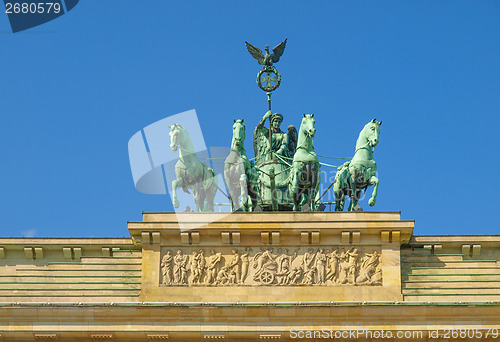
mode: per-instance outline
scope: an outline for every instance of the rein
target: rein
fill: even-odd
[[[186,166],[186,164],[183,159],[183,157],[182,159],[179,153],[176,152],[178,151],[172,151],[176,154],[183,165]],[[178,144],[177,143],[177,148],[178,146],[179,150],[183,150],[187,152],[189,152],[189,150],[187,150],[187,149],[183,147]],[[195,154],[194,152],[190,154]]]
[[[308,153],[312,155],[314,155],[310,152],[314,150],[314,148],[310,149],[308,149],[303,145],[307,142],[307,138],[311,138],[312,141],[313,137],[311,136],[307,136],[304,132],[303,134],[307,137],[304,140],[304,142],[296,147],[296,150],[301,149],[305,150]]]
[[[371,147],[371,152],[374,153],[374,150],[375,148],[371,146],[369,139],[365,144],[360,147],[356,148],[354,155],[355,154],[360,150],[362,149],[366,149],[367,147]]]

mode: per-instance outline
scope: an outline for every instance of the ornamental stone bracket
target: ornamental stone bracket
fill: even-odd
[[[408,242],[412,236],[414,221],[400,221],[400,212],[318,212],[306,213],[284,212],[262,212],[258,213],[143,213],[143,222],[129,222],[129,231],[133,239],[142,245],[142,256],[141,301],[169,301],[176,302],[183,298],[188,301],[225,302],[333,300],[339,301],[364,300],[401,300],[400,246]]]

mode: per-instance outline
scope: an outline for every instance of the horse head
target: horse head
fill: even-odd
[[[174,124],[170,126],[169,125],[170,130],[169,134],[171,143],[170,142],[170,147],[172,151],[177,152],[179,146],[182,142],[181,141],[182,137],[181,136],[181,131],[183,127],[179,124]]]
[[[314,114],[304,114],[302,120],[301,124],[300,129],[307,137],[314,137],[314,136],[316,132],[315,125]]]
[[[378,122],[375,118],[372,121],[365,125],[365,126],[362,132],[363,135],[366,139],[368,143],[371,147],[376,147],[379,141],[380,127],[382,123],[382,121]]]
[[[237,119],[239,120],[234,119],[233,130],[233,143],[234,147],[239,148],[243,147],[244,149],[245,131],[246,129],[244,123],[244,119]]]

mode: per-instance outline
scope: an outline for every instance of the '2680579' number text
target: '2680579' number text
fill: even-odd
[[[16,14],[22,13],[23,14],[28,14],[28,13],[32,14],[39,13],[39,14],[46,13],[61,13],[61,4],[59,3],[45,2],[47,3],[25,3],[14,2],[12,3],[5,3],[6,9],[6,13],[9,14],[13,13]]]

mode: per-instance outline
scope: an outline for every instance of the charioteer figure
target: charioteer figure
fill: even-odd
[[[273,113],[269,110],[261,119],[254,131],[254,146],[256,166],[261,172],[259,173],[260,205],[265,209],[273,209],[271,210],[285,209],[290,206],[290,200],[288,196],[288,183],[289,169],[291,162],[290,157],[296,152],[289,149],[296,146],[295,142],[290,143],[289,135],[280,128],[283,121],[283,115],[279,113]],[[269,119],[270,123],[270,128],[265,127],[265,121]]]
[[[283,115],[279,113],[273,113],[269,110],[260,121],[254,131],[255,151],[256,160],[261,163],[273,159],[272,153],[287,157],[289,154],[288,148],[289,140],[288,134],[282,131],[280,127],[283,120]],[[269,145],[269,129],[263,125],[265,125],[265,121],[270,118],[271,139],[272,141]],[[271,148],[269,148],[270,144]]]

